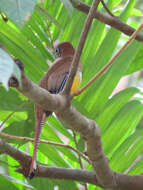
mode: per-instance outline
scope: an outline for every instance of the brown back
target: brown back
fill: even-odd
[[[63,57],[56,59],[52,66],[49,69],[45,75],[44,75],[39,84],[41,87],[47,89],[49,91],[54,90],[58,90],[60,88],[61,84],[62,83],[67,72],[69,72],[73,57],[71,56],[67,56],[69,57]]]

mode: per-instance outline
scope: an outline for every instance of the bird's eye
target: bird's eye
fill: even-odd
[[[59,55],[60,51],[60,49],[58,48],[55,49],[56,55]]]

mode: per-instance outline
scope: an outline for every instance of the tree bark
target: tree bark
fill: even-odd
[[[98,20],[116,29],[129,36],[131,36],[135,31],[135,29],[119,20],[118,17],[114,17],[109,15],[107,15],[101,12],[97,11],[96,10],[94,17]],[[69,0],[72,4],[74,8],[86,14],[88,14],[89,10],[90,10],[90,6],[84,3],[79,0]],[[143,42],[143,33],[140,32],[136,37],[135,39],[141,42]]]

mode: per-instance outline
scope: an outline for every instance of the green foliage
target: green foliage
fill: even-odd
[[[1,184],[0,182],[1,186],[0,187],[3,189],[7,189],[7,188],[11,190],[18,190],[18,188],[12,183],[10,182],[12,181],[7,180],[5,177],[0,175],[0,180]]]
[[[32,12],[36,3],[36,0],[13,0],[15,1],[8,0],[4,1],[6,0],[1,0],[0,3],[0,11],[5,13],[12,21],[20,27],[22,27],[22,26],[27,19],[28,21],[28,19]]]
[[[100,127],[104,150],[109,159],[110,166],[116,171],[137,174],[142,172],[143,161],[139,158],[143,155],[142,124],[143,111],[142,96],[142,92],[138,89],[134,87],[127,88],[114,95],[112,93],[119,81],[124,75],[132,73],[143,68],[142,51],[143,47],[141,43],[133,41],[108,70],[82,94],[73,100],[73,104],[81,113],[97,122]],[[70,41],[76,47],[85,21],[86,15],[74,9],[69,1],[65,0],[44,0],[43,4],[39,2],[35,5],[35,1],[23,1],[20,5],[20,1],[16,1],[18,6],[14,4],[11,5],[9,0],[4,0],[0,2],[0,10],[3,15],[7,15],[9,21],[5,22],[1,16],[0,21],[0,43],[8,52],[13,57],[18,58],[24,63],[26,75],[35,82],[39,81],[43,74],[48,68],[48,62],[54,61],[54,56],[50,51],[53,47],[55,41]],[[95,20],[88,35],[81,59],[82,63],[83,77],[82,87],[92,77],[108,62],[118,49],[120,45],[121,32],[112,28],[108,28],[102,23]],[[4,124],[4,132],[12,135],[33,137],[35,120],[34,114],[33,103],[28,102],[26,98],[14,89],[10,89],[7,93],[3,87],[0,87],[0,108],[1,122],[5,120],[12,111],[16,112]],[[53,190],[56,185],[61,190],[74,190],[78,189],[77,183],[73,181],[39,179],[27,180],[25,185],[25,179],[19,174],[15,172],[15,168],[11,166],[17,165],[16,161],[7,156],[0,155],[1,164],[7,158],[6,164],[2,164],[2,173],[6,174],[0,176],[0,189],[19,189],[24,190],[28,188],[32,188],[46,190]],[[45,164],[71,168],[80,168],[77,154],[71,150],[63,147],[49,145],[40,143],[38,157],[38,161]],[[69,127],[53,115],[48,120],[42,130],[41,138],[47,140],[70,145],[76,148],[72,133]],[[9,77],[13,74],[19,77],[19,72],[9,55],[0,49],[0,79],[6,88]],[[134,8],[136,1],[130,0],[125,4],[120,0],[108,0],[107,4],[111,11],[119,7],[119,5],[123,7],[118,13],[122,21],[127,22],[131,15],[141,16],[141,12]],[[32,154],[33,148],[33,144],[22,141],[14,140],[6,140],[24,151],[28,149],[30,154]],[[84,142],[77,134],[77,148],[84,153]],[[87,162],[82,159],[84,167],[88,169],[91,168]],[[89,185],[89,190],[101,189],[92,185]],[[27,14],[31,15],[30,19],[23,25]],[[93,0],[84,0],[84,2],[90,5]],[[134,97],[140,95],[140,100]],[[101,7],[100,11],[106,12]],[[24,26],[19,30],[18,26]]]
[[[67,9],[71,17],[72,14],[73,8],[73,7],[70,1],[65,0],[61,0],[61,3],[62,1],[64,5]]]

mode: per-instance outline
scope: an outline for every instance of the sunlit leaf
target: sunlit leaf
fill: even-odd
[[[12,177],[8,175],[3,174],[2,176],[9,180],[10,181],[14,182],[12,183],[17,183],[21,185],[30,189],[35,189],[33,187],[23,182],[22,181]]]
[[[65,0],[61,0],[61,3],[62,1],[64,5],[68,11],[71,16],[73,8],[73,7],[70,1]]]
[[[8,188],[10,190],[18,190],[18,188],[8,179],[2,175],[0,175],[0,188],[3,189],[7,189]]]

